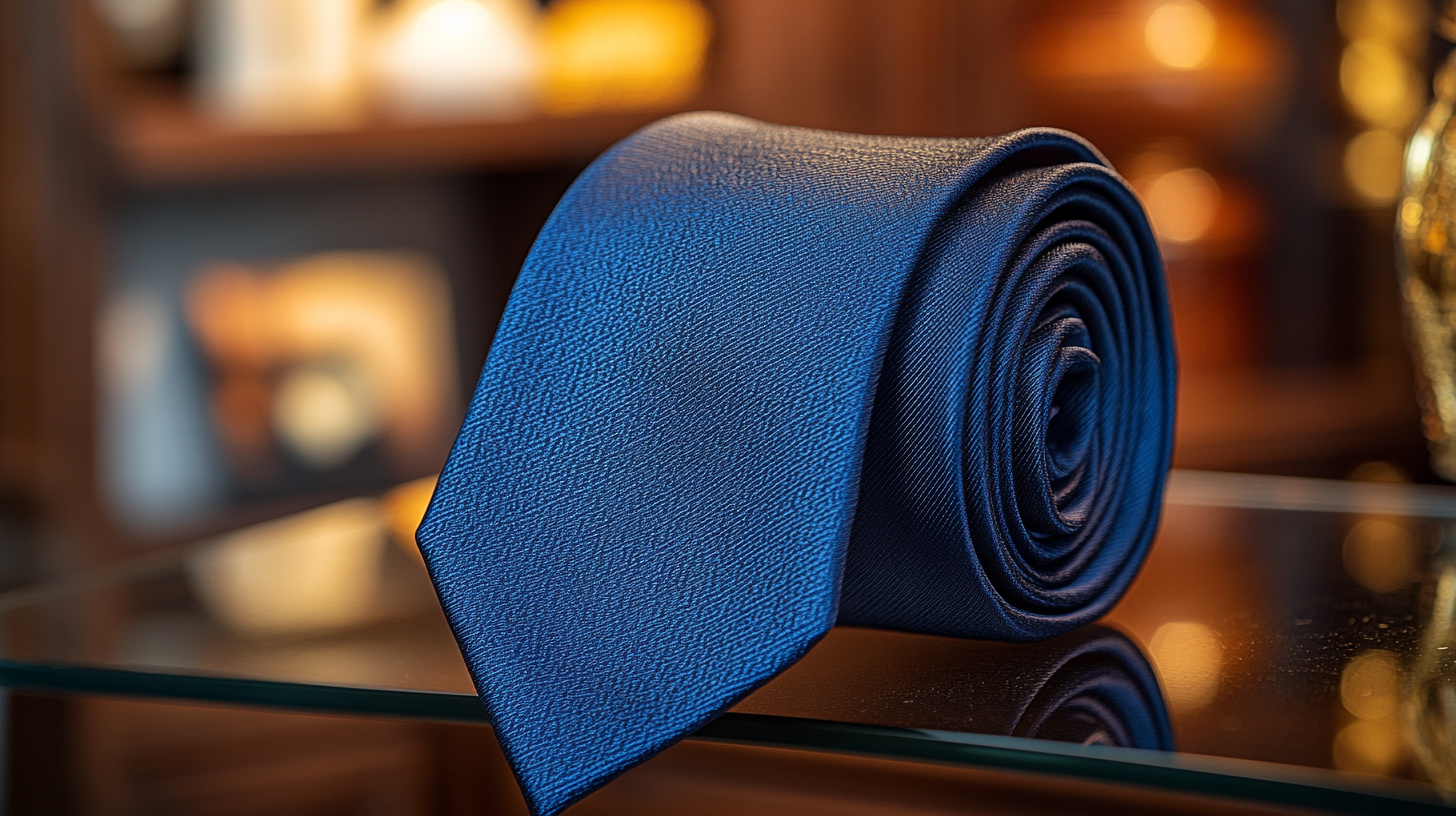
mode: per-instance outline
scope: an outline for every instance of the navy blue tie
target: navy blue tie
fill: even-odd
[[[1032,129],[994,138],[946,140],[860,136],[778,127],[724,114],[689,114],[657,122],[606,152],[572,186],[541,233],[516,283],[462,428],[418,536],[440,598],[503,747],[534,814],[553,814],[704,724],[803,655],[836,621],[954,636],[1018,640],[1045,638],[1098,618],[1121,595],[1139,568],[1154,533],[1171,449],[1175,364],[1161,263],[1140,205],[1092,147],[1065,132]]]

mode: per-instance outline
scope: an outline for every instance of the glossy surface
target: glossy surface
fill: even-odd
[[[1142,575],[1104,624],[1046,644],[1007,645],[840,628],[801,662],[699,734],[702,738],[877,754],[1105,779],[1355,812],[1426,812],[1444,808],[1440,785],[1452,786],[1456,721],[1456,557],[1456,490],[1182,472],[1173,478],[1162,534]],[[199,699],[295,708],[483,721],[470,681],[416,559],[398,547],[380,550],[363,604],[357,588],[313,585],[305,593],[335,613],[299,605],[295,627],[260,634],[236,608],[259,600],[258,587],[300,593],[246,558],[230,562],[205,544],[185,551],[144,556],[114,569],[0,596],[4,683],[30,688]],[[1120,630],[1158,673],[1177,753],[1116,747],[1140,744],[1075,705],[1059,720],[1050,699],[1093,699],[1040,692],[1108,669],[1079,669],[1066,657],[1080,645]],[[1117,676],[1137,675],[1138,659],[1120,650]]]

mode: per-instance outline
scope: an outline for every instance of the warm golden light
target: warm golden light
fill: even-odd
[[[1400,139],[1388,130],[1377,129],[1363,132],[1352,138],[1346,147],[1343,159],[1343,168],[1347,181],[1352,189],[1363,198],[1373,203],[1388,203],[1394,200],[1400,191],[1402,180],[1402,163],[1404,147]]]
[[[1387,593],[1401,590],[1413,583],[1419,576],[1421,549],[1414,531],[1404,523],[1380,518],[1367,518],[1354,525],[1344,540],[1343,559],[1347,573],[1358,583],[1374,592]]]
[[[1203,237],[1214,223],[1221,198],[1218,184],[1209,174],[1198,168],[1188,167],[1162,173],[1141,185],[1142,196],[1158,238],[1178,243],[1191,242]]]
[[[353,499],[231,533],[198,551],[188,562],[189,577],[203,602],[220,622],[240,634],[261,637],[301,636],[353,626],[372,620],[377,613],[386,530],[377,501]]]
[[[1347,40],[1374,39],[1420,48],[1424,47],[1423,39],[1426,35],[1424,24],[1429,13],[1427,4],[1421,0],[1339,0],[1336,9],[1337,18],[1341,32]]]
[[[374,68],[384,101],[392,113],[409,118],[512,118],[527,114],[533,106],[538,67],[538,53],[534,30],[534,8],[521,0],[400,0],[383,25],[374,50]]]
[[[403,484],[386,493],[382,498],[382,504],[390,530],[398,544],[407,552],[419,556],[419,550],[415,538],[416,531],[426,511],[437,482],[437,476],[429,476]]]
[[[1400,666],[1395,654],[1382,650],[1372,650],[1360,654],[1347,665],[1341,674],[1340,697],[1343,707],[1358,720],[1342,728],[1334,740],[1333,756],[1337,769],[1361,773],[1389,774],[1404,756],[1405,748],[1398,721],[1400,680]]]
[[[1217,35],[1217,21],[1208,8],[1195,0],[1174,0],[1156,7],[1149,16],[1144,27],[1144,39],[1149,51],[1157,61],[1170,68],[1181,70],[1197,68],[1205,62],[1213,51]]]
[[[544,62],[543,105],[550,111],[564,114],[595,110],[624,109],[675,104],[689,99],[697,88],[710,35],[710,22],[707,12],[694,0],[560,0],[549,7],[542,29]]]
[[[1343,94],[1354,112],[1374,125],[1385,128],[1403,128],[1410,124],[1420,111],[1424,97],[1423,82],[1412,64],[1390,45],[1379,40],[1366,38],[1350,42],[1342,53],[1340,65],[1340,81]]]
[[[1208,625],[1192,622],[1167,622],[1157,628],[1149,645],[1149,651],[1160,676],[1170,704],[1177,709],[1194,710],[1203,708],[1213,700],[1218,689],[1223,660],[1223,648],[1216,633]]]
[[[1405,746],[1399,729],[1394,723],[1384,722],[1380,723],[1358,720],[1347,725],[1338,732],[1333,743],[1332,751],[1335,767],[1343,771],[1384,776],[1390,774],[1405,756]]]
[[[1382,650],[1372,650],[1360,654],[1347,665],[1341,674],[1340,695],[1341,701],[1346,710],[1359,719],[1374,722],[1394,721],[1397,714],[1399,682],[1399,663],[1392,653]]]
[[[1361,463],[1350,472],[1348,478],[1353,481],[1361,481],[1385,483],[1409,483],[1411,479],[1408,473],[1398,465],[1391,462],[1380,460],[1374,460]]]

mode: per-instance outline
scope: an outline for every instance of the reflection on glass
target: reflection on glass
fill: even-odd
[[[1402,590],[1418,579],[1423,553],[1418,537],[1408,521],[1391,517],[1372,516],[1360,519],[1351,529],[1343,542],[1343,560],[1347,572],[1355,581],[1373,592],[1388,593]]]
[[[1356,718],[1337,732],[1332,750],[1335,767],[1341,770],[1384,776],[1390,774],[1407,755],[1397,716],[1400,667],[1395,654],[1385,650],[1370,650],[1357,655],[1341,672],[1340,697],[1344,709]]]
[[[1171,705],[1177,710],[1198,710],[1212,702],[1218,690],[1223,661],[1223,647],[1215,631],[1206,624],[1193,622],[1167,622],[1157,628],[1148,646]]]
[[[406,552],[420,558],[414,536],[437,480],[433,475],[401,485],[377,499],[364,497],[347,500],[239,530],[196,548],[186,561],[191,585],[213,618],[235,633],[256,638],[292,637],[322,634],[373,623],[400,612],[414,611],[409,598],[393,595],[386,574],[386,539],[394,538]]]
[[[1456,561],[1451,552],[1453,528],[1448,523],[1444,545],[1447,549],[1434,570],[1434,596],[1431,614],[1420,643],[1417,659],[1406,681],[1400,712],[1413,755],[1425,773],[1450,801],[1456,802]]]
[[[372,620],[378,607],[382,559],[387,529],[377,501],[353,499],[235,532],[199,550],[189,558],[188,572],[196,591],[214,617],[236,633],[261,637],[309,635],[355,626]]]
[[[1037,644],[1013,644],[943,638],[837,626],[804,658],[738,706],[737,711],[941,730],[1016,736],[1088,744],[1173,750],[1171,728],[1157,679],[1143,654],[1127,637],[1106,627],[1092,626]]]

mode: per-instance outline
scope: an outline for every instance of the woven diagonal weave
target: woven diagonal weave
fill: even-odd
[[[515,287],[463,426],[418,536],[441,599],[500,739],[535,814],[552,814],[709,720],[800,656],[837,621],[949,635],[1016,640],[1049,637],[1097,618],[1121,595],[1139,567],[1155,529],[1171,445],[1175,364],[1160,260],[1140,206],[1091,146],[1064,132],[1036,129],[988,139],[946,140],[868,137],[777,127],[723,114],[691,114],[660,121],[612,148],[575,182],[540,235]]]

